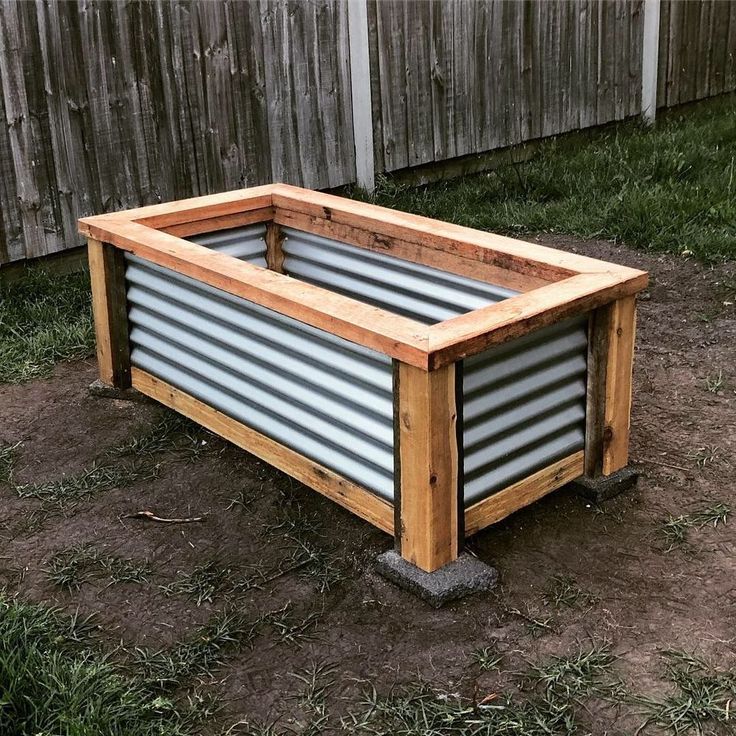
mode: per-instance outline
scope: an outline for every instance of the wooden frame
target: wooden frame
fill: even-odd
[[[534,244],[282,184],[276,184],[81,219],[80,231],[88,237],[101,381],[120,388],[130,385],[188,416],[289,473],[389,533],[393,532],[402,555],[423,569],[433,571],[456,557],[465,534],[472,534],[582,474],[609,475],[627,464],[632,361],[635,329],[635,294],[647,285],[647,273]],[[139,369],[130,369],[127,341],[123,250],[390,357],[395,362],[396,442],[396,508],[368,491],[233,420]],[[590,315],[586,451],[575,453],[460,512],[461,459],[456,385],[463,359],[571,316]],[[290,227],[522,292],[505,300],[429,326],[408,318],[284,275],[281,227]],[[182,239],[189,235],[266,222],[267,270]]]

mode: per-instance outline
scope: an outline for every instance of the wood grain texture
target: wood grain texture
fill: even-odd
[[[122,389],[130,387],[130,361],[125,282],[125,266],[123,252],[109,244],[93,239],[88,239],[88,260],[91,280],[92,302],[96,339],[96,348],[100,381],[107,385]]]
[[[280,180],[316,187],[335,187],[355,181],[346,5],[340,0],[295,3],[284,0],[170,2],[166,0],[119,2],[0,2],[0,183],[0,262],[41,255],[80,245],[75,222],[81,216]]]
[[[632,391],[632,374],[634,354],[636,310],[635,296],[621,299],[601,307],[592,313],[589,330],[587,400],[586,421],[585,473],[589,477],[611,474],[627,465]]]
[[[602,471],[604,475],[608,475],[626,466],[628,462],[629,435],[632,394],[632,375],[634,354],[636,316],[636,298],[632,296],[616,301],[610,308],[610,321],[608,327],[608,344],[607,371],[605,388],[604,437]]]
[[[490,525],[498,522],[515,512],[582,475],[584,471],[584,451],[579,451],[521,480],[466,509],[465,514],[465,536],[470,536]]]
[[[603,273],[580,274],[555,284],[551,284],[486,307],[458,316],[429,327],[429,362],[430,370],[464,358],[577,314],[583,314],[604,304],[636,293],[645,287],[648,282],[648,275],[642,271],[631,274]]]
[[[275,272],[284,274],[284,270],[283,266],[285,255],[282,247],[284,239],[284,235],[279,224],[272,221],[268,223],[266,231],[266,259],[269,269]]]
[[[401,363],[398,368],[398,382],[394,389],[398,394],[398,446],[400,475],[398,504],[400,512],[399,546],[402,557],[425,571],[434,571],[456,558],[459,553],[458,497],[459,492],[455,366],[451,365],[437,371],[429,372]]]
[[[238,422],[135,366],[132,370],[132,384],[134,388],[187,417],[272,465],[339,504],[389,534],[393,534],[393,509],[392,505],[363,488]]]
[[[140,224],[120,219],[107,218],[102,226],[88,222],[87,227],[92,234],[140,257],[271,309],[418,367],[427,368],[427,335],[423,325],[410,319],[290,277],[259,267]]]

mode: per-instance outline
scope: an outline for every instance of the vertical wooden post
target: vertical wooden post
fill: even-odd
[[[125,280],[125,263],[123,251],[108,244],[89,238],[88,243],[88,254],[92,293],[92,300],[100,381],[104,384],[121,389],[129,388],[131,384],[130,362]]]
[[[281,226],[271,221],[266,224],[266,260],[269,269],[279,273],[283,273],[284,252],[282,248],[284,236]]]
[[[590,478],[609,475],[625,467],[628,462],[628,455],[636,313],[635,296],[624,298],[596,310],[591,316],[589,332],[589,347],[585,463],[585,475]]]
[[[397,514],[395,533],[397,548],[403,558],[429,573],[457,558],[462,540],[459,507],[459,464],[455,364],[430,372],[398,362],[395,381],[398,454],[399,459],[396,506]]]
[[[644,14],[642,44],[642,91],[641,111],[642,119],[646,124],[651,125],[655,122],[657,103],[657,90],[659,46],[660,0],[644,0],[643,9]]]

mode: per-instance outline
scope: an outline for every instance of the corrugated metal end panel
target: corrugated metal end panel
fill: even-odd
[[[565,321],[465,360],[463,380],[465,506],[470,505],[583,448],[585,435],[587,345],[587,317]]]
[[[291,276],[428,324],[436,323],[514,296],[518,292],[483,282],[347,244],[331,239],[284,227],[284,271]]]
[[[266,256],[266,227],[264,223],[257,223],[252,225],[189,236],[185,239],[217,251],[262,267],[267,267]]]
[[[393,499],[393,425],[392,370],[390,358],[139,258],[127,254],[131,363],[229,416],[389,500]],[[230,248],[254,264],[265,265],[262,246],[249,250],[251,238],[241,238],[251,227],[191,239],[218,250]]]

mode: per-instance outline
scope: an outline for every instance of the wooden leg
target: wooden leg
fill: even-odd
[[[100,381],[104,384],[121,389],[130,388],[131,380],[125,281],[125,264],[123,252],[111,245],[92,239],[88,239],[88,253],[92,292],[92,298]]]
[[[274,222],[268,222],[266,228],[266,257],[268,268],[273,271],[280,273],[284,273],[283,265],[284,259],[284,255],[282,247],[284,238],[284,234],[280,225]]]
[[[635,296],[622,299],[600,308],[591,315],[589,338],[588,384],[585,461],[585,476],[591,478],[610,475],[624,468],[628,462],[628,454],[632,385],[632,374],[635,336]]]
[[[397,549],[405,560],[429,573],[458,558],[461,541],[459,503],[459,464],[455,368],[454,363],[430,372],[399,362],[395,372],[395,387],[398,452],[396,514],[395,532]]]

